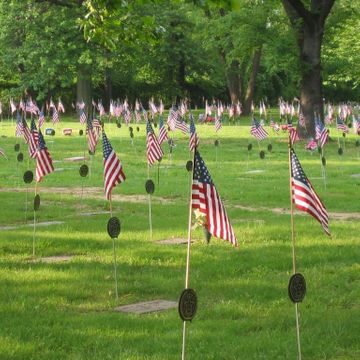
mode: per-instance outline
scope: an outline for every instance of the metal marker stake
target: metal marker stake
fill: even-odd
[[[289,156],[289,174],[290,192],[291,214],[291,225],[292,247],[292,252],[293,270],[293,274],[297,273],[296,272],[296,264],[295,241],[295,237],[294,214],[293,202],[292,187],[291,164],[291,148],[292,150],[290,137],[289,135],[289,148],[288,152]],[[296,327],[297,345],[298,353],[298,360],[301,360],[301,348],[300,337],[299,320],[299,316],[298,305],[299,304],[295,303],[295,307]]]
[[[191,175],[191,185],[190,187],[189,206],[188,231],[187,253],[186,265],[185,284],[185,288],[186,290],[189,286],[189,281],[190,261],[190,256],[191,234],[191,230],[192,208],[192,192],[191,190],[192,186],[193,178],[195,163],[195,155],[196,147],[193,155],[193,159]],[[183,329],[182,350],[182,360],[185,360],[186,344],[186,321],[183,321]]]
[[[112,238],[113,246],[113,253],[114,271],[115,285],[115,289],[116,301],[118,301],[118,287],[117,270],[116,251],[116,249],[115,238]],[[110,210],[110,217],[112,217],[112,208],[111,193],[110,196],[109,200]]]

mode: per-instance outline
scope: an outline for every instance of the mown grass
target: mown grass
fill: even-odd
[[[112,257],[112,243],[105,230],[109,214],[82,217],[80,213],[109,210],[109,206],[104,197],[80,196],[81,186],[103,188],[102,150],[100,145],[94,158],[86,163],[91,166],[91,176],[82,181],[78,172],[80,163],[64,162],[64,158],[84,154],[84,140],[76,131],[72,137],[61,136],[61,127],[80,129],[80,125],[69,120],[59,125],[55,137],[46,139],[57,169],[63,169],[47,176],[38,188],[42,200],[36,221],[63,221],[63,224],[36,228],[36,254],[38,258],[64,254],[73,255],[74,259],[67,263],[47,264],[32,259],[32,226],[20,226],[17,230],[0,230],[0,359],[179,359],[181,350],[182,324],[176,310],[139,316],[113,312],[116,305],[156,299],[177,300],[184,286],[186,246],[159,245],[156,240],[187,236],[189,177],[184,165],[190,157],[185,134],[174,133],[176,146],[170,161],[167,144],[163,146],[166,154],[160,166],[159,187],[156,166],[150,170],[156,187],[152,205],[153,219],[153,239],[148,235],[148,209],[144,185],[147,178],[145,151],[145,125],[140,123],[140,132],[134,131],[134,145],[130,143],[129,130],[124,126],[120,129],[106,123],[105,130],[115,150],[122,161],[127,180],[112,192],[120,198],[113,201],[113,213],[121,219],[122,231],[117,243],[119,301],[115,303]],[[272,212],[272,208],[290,209],[286,134],[271,135],[272,153],[266,151],[268,140],[259,146],[266,152],[266,159],[260,160],[257,142],[249,138],[248,120],[236,126],[224,126],[218,135],[210,125],[197,126],[201,143],[200,150],[219,192],[225,203],[239,241],[239,249],[233,249],[228,242],[212,239],[209,246],[204,243],[201,229],[194,230],[191,251],[190,286],[198,291],[198,314],[189,326],[187,352],[189,359],[295,359],[297,354],[296,345],[294,307],[287,296],[287,284],[292,272],[290,217],[288,213]],[[348,218],[337,220],[332,217],[330,223],[332,238],[326,238],[318,223],[307,215],[296,214],[297,270],[305,275],[308,290],[304,302],[299,305],[303,359],[356,359],[360,358],[359,331],[360,300],[359,220]],[[337,155],[337,131],[332,129],[333,140],[325,149],[327,181],[326,190],[322,181],[319,154],[304,151],[304,143],[296,144],[295,149],[306,173],[331,213],[358,213],[360,178],[349,175],[360,173],[359,155],[353,134],[347,138],[344,156]],[[6,121],[0,125],[0,147],[5,149],[9,160],[0,158],[0,225],[25,225],[25,186],[21,178],[28,165],[27,150],[22,140],[13,138],[13,126]],[[20,142],[26,160],[18,165],[13,145]],[[142,195],[144,200],[133,202],[125,195]],[[58,187],[73,189],[73,193],[51,192]],[[34,182],[29,188],[29,205],[31,211]],[[33,213],[29,210],[27,220],[31,225]],[[216,138],[221,142],[217,150],[213,144]],[[251,141],[254,149],[248,153],[247,146]],[[29,168],[34,169],[34,160],[29,160]]]

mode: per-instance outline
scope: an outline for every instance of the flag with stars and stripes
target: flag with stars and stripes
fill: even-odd
[[[163,155],[163,152],[158,141],[155,134],[149,121],[147,121],[147,161],[149,166],[153,165],[156,161],[160,161]]]
[[[5,157],[3,158],[7,159],[4,149],[0,148],[0,156]]]
[[[216,115],[215,118],[215,131],[218,132],[222,127],[222,125],[220,117]]]
[[[198,151],[195,149],[194,162],[194,168],[192,188],[192,209],[202,214],[205,218],[205,223],[209,233],[216,237],[226,240],[235,246],[237,246],[237,240],[234,232],[229,220],[223,203],[217,191],[205,164]]]
[[[42,127],[45,121],[45,117],[44,112],[42,109],[39,113],[38,125],[39,129]]]
[[[59,112],[65,113],[65,109],[63,104],[60,98],[59,97],[58,104],[58,109],[57,109],[59,113],[61,113]]]
[[[32,119],[31,122],[31,128],[30,132],[31,134],[31,138],[30,142],[32,145],[33,146],[29,146],[29,154],[31,158],[35,158],[36,156],[37,149],[38,145],[39,135],[34,119]]]
[[[270,127],[277,133],[279,132],[280,128],[280,127],[277,122],[273,121],[275,120],[271,118],[270,123]]]
[[[116,185],[121,183],[125,181],[126,177],[123,171],[122,165],[120,161],[112,147],[104,131],[102,132],[103,152],[104,178],[104,188],[105,194],[107,199],[110,199],[112,190]]]
[[[194,120],[193,116],[190,112],[190,132],[189,145],[189,149],[190,151],[194,151],[198,146],[199,145],[199,141],[196,130],[194,122]]]
[[[15,104],[13,100],[11,98],[10,103],[11,113],[13,114],[17,109]]]
[[[349,130],[347,126],[344,122],[340,117],[337,117],[336,120],[336,129],[343,132],[344,133],[348,133],[349,131]]]
[[[292,200],[296,207],[300,210],[308,213],[316,219],[322,226],[326,234],[330,236],[330,233],[328,225],[328,215],[327,211],[325,207],[316,193],[309,180],[306,176],[296,155],[293,149],[291,149],[290,157],[291,159],[291,186]]]
[[[183,118],[179,115],[176,120],[175,123],[175,129],[178,129],[183,132],[181,133],[188,134],[189,132],[189,130],[187,125]]]
[[[54,105],[53,109],[52,120],[53,124],[59,123],[59,114]]]
[[[250,133],[258,140],[263,140],[267,138],[268,134],[258,121],[255,118],[254,120],[253,118],[252,123],[250,130]]]
[[[15,133],[16,137],[21,137],[23,133],[23,124],[21,116],[19,112],[20,111],[17,111],[16,118],[16,126]]]
[[[80,109],[80,114],[79,118],[80,124],[85,124],[87,120],[87,119],[84,109]]]
[[[46,146],[41,130],[39,130],[38,139],[39,139],[38,144],[38,149],[36,155],[36,172],[35,170],[36,175],[35,176],[36,182],[40,182],[44,176],[50,173],[54,172],[54,169],[51,157]]]
[[[167,123],[171,131],[173,131],[177,128],[176,127],[177,120],[180,115],[178,110],[176,106],[174,106],[170,109],[167,121]]]
[[[353,125],[354,133],[360,135],[360,120],[358,117],[357,119],[355,115],[353,115]]]
[[[98,139],[98,138],[94,129],[93,130],[93,125],[91,120],[89,119],[91,118],[87,118],[87,123],[86,132],[88,136],[88,149],[93,155],[95,152],[96,147]]]
[[[166,140],[168,139],[167,129],[166,128],[163,121],[162,117],[160,115],[159,124],[159,134],[158,141],[160,145]]]
[[[325,145],[328,139],[329,133],[328,129],[326,129],[324,125],[319,118],[315,118],[315,125],[316,135],[316,139],[318,142],[320,147],[323,148]]]

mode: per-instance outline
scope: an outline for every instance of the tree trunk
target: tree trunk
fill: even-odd
[[[251,103],[252,105],[255,89],[256,79],[260,64],[261,54],[262,49],[261,47],[257,49],[256,49],[254,54],[252,68],[248,84],[244,103],[244,107],[243,114],[248,116],[251,112]]]
[[[229,93],[231,101],[235,105],[241,98],[242,81],[240,71],[240,66],[238,61],[236,60],[235,60],[231,62],[230,66],[226,71],[226,80]]]
[[[88,66],[81,64],[80,64],[78,68],[77,77],[77,102],[81,102],[84,101],[85,103],[85,111],[86,115],[91,113],[92,103],[92,89],[91,74],[91,70]]]
[[[109,50],[105,50],[106,65],[105,68],[105,77],[104,90],[105,88],[104,100],[103,104],[106,110],[107,110],[110,103],[110,101],[112,98],[112,89],[111,70],[108,64],[110,56],[110,52]]]
[[[323,27],[314,22],[310,25],[305,23],[302,34],[299,37],[299,44],[301,52],[301,57],[303,72],[301,84],[301,92],[300,99],[301,109],[305,119],[305,123],[308,136],[315,137],[314,113],[321,115],[320,116],[323,120],[323,94],[321,68],[321,47],[323,35]]]

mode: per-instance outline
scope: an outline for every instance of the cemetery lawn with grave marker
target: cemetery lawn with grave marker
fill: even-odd
[[[150,168],[150,176],[156,185],[152,200],[153,235],[149,240],[147,195],[144,186],[147,176],[145,123],[141,123],[139,132],[134,132],[134,144],[130,142],[128,128],[124,125],[120,128],[105,121],[106,133],[123,166],[127,180],[113,189],[113,215],[121,220],[121,234],[116,240],[119,301],[115,303],[112,242],[107,233],[107,226],[109,206],[103,192],[103,165],[101,139],[94,158],[86,162],[90,170],[86,178],[79,177],[79,162],[63,162],[65,158],[84,156],[84,138],[77,135],[82,126],[70,119],[61,122],[54,137],[45,136],[45,141],[54,140],[47,145],[55,166],[65,170],[47,175],[37,188],[42,202],[36,215],[38,222],[55,221],[64,222],[36,228],[36,258],[55,256],[73,256],[68,261],[49,263],[32,260],[32,227],[24,225],[26,185],[22,178],[24,171],[36,168],[32,159],[28,168],[28,153],[24,141],[14,137],[14,125],[3,121],[0,147],[5,149],[9,161],[0,158],[0,226],[21,226],[15,229],[0,231],[0,359],[179,359],[181,351],[182,322],[176,309],[140,315],[115,312],[117,306],[161,299],[177,302],[184,287],[186,255],[186,245],[159,245],[160,239],[187,238],[189,187],[189,174],[185,166],[189,158],[188,137],[180,132],[170,133],[176,145],[170,161],[168,143],[162,144],[165,155],[160,165],[160,184],[157,186],[157,165]],[[200,141],[200,151],[225,206],[239,243],[239,248],[235,249],[227,242],[212,238],[206,246],[202,229],[198,228],[192,234],[190,269],[190,287],[197,291],[198,306],[195,318],[188,326],[187,351],[189,359],[295,359],[297,354],[294,307],[289,298],[287,287],[292,271],[287,133],[275,134],[266,126],[271,138],[272,152],[266,151],[269,141],[260,142],[261,147],[266,153],[265,159],[260,159],[256,140],[250,136],[250,119],[240,119],[240,125],[230,126],[226,122],[217,134],[213,124],[196,125]],[[360,252],[359,247],[360,219],[346,217],[348,213],[360,213],[359,197],[360,178],[350,176],[360,172],[360,163],[353,133],[347,136],[344,155],[338,156],[337,132],[333,126],[329,135],[334,139],[325,148],[327,184],[324,189],[319,153],[305,151],[305,142],[295,143],[295,150],[306,174],[330,213],[330,230],[333,238],[328,238],[313,217],[295,212],[297,269],[306,279],[307,293],[300,306],[300,331],[303,359],[360,359],[360,321]],[[32,222],[33,182],[28,187],[28,224]],[[25,159],[17,164],[14,146],[20,142],[20,149]],[[73,135],[68,137],[61,135],[64,127],[73,129]],[[215,139],[220,139],[216,164]],[[82,181],[84,185],[83,201],[80,205]],[[254,144],[252,150],[248,151],[248,143]]]

